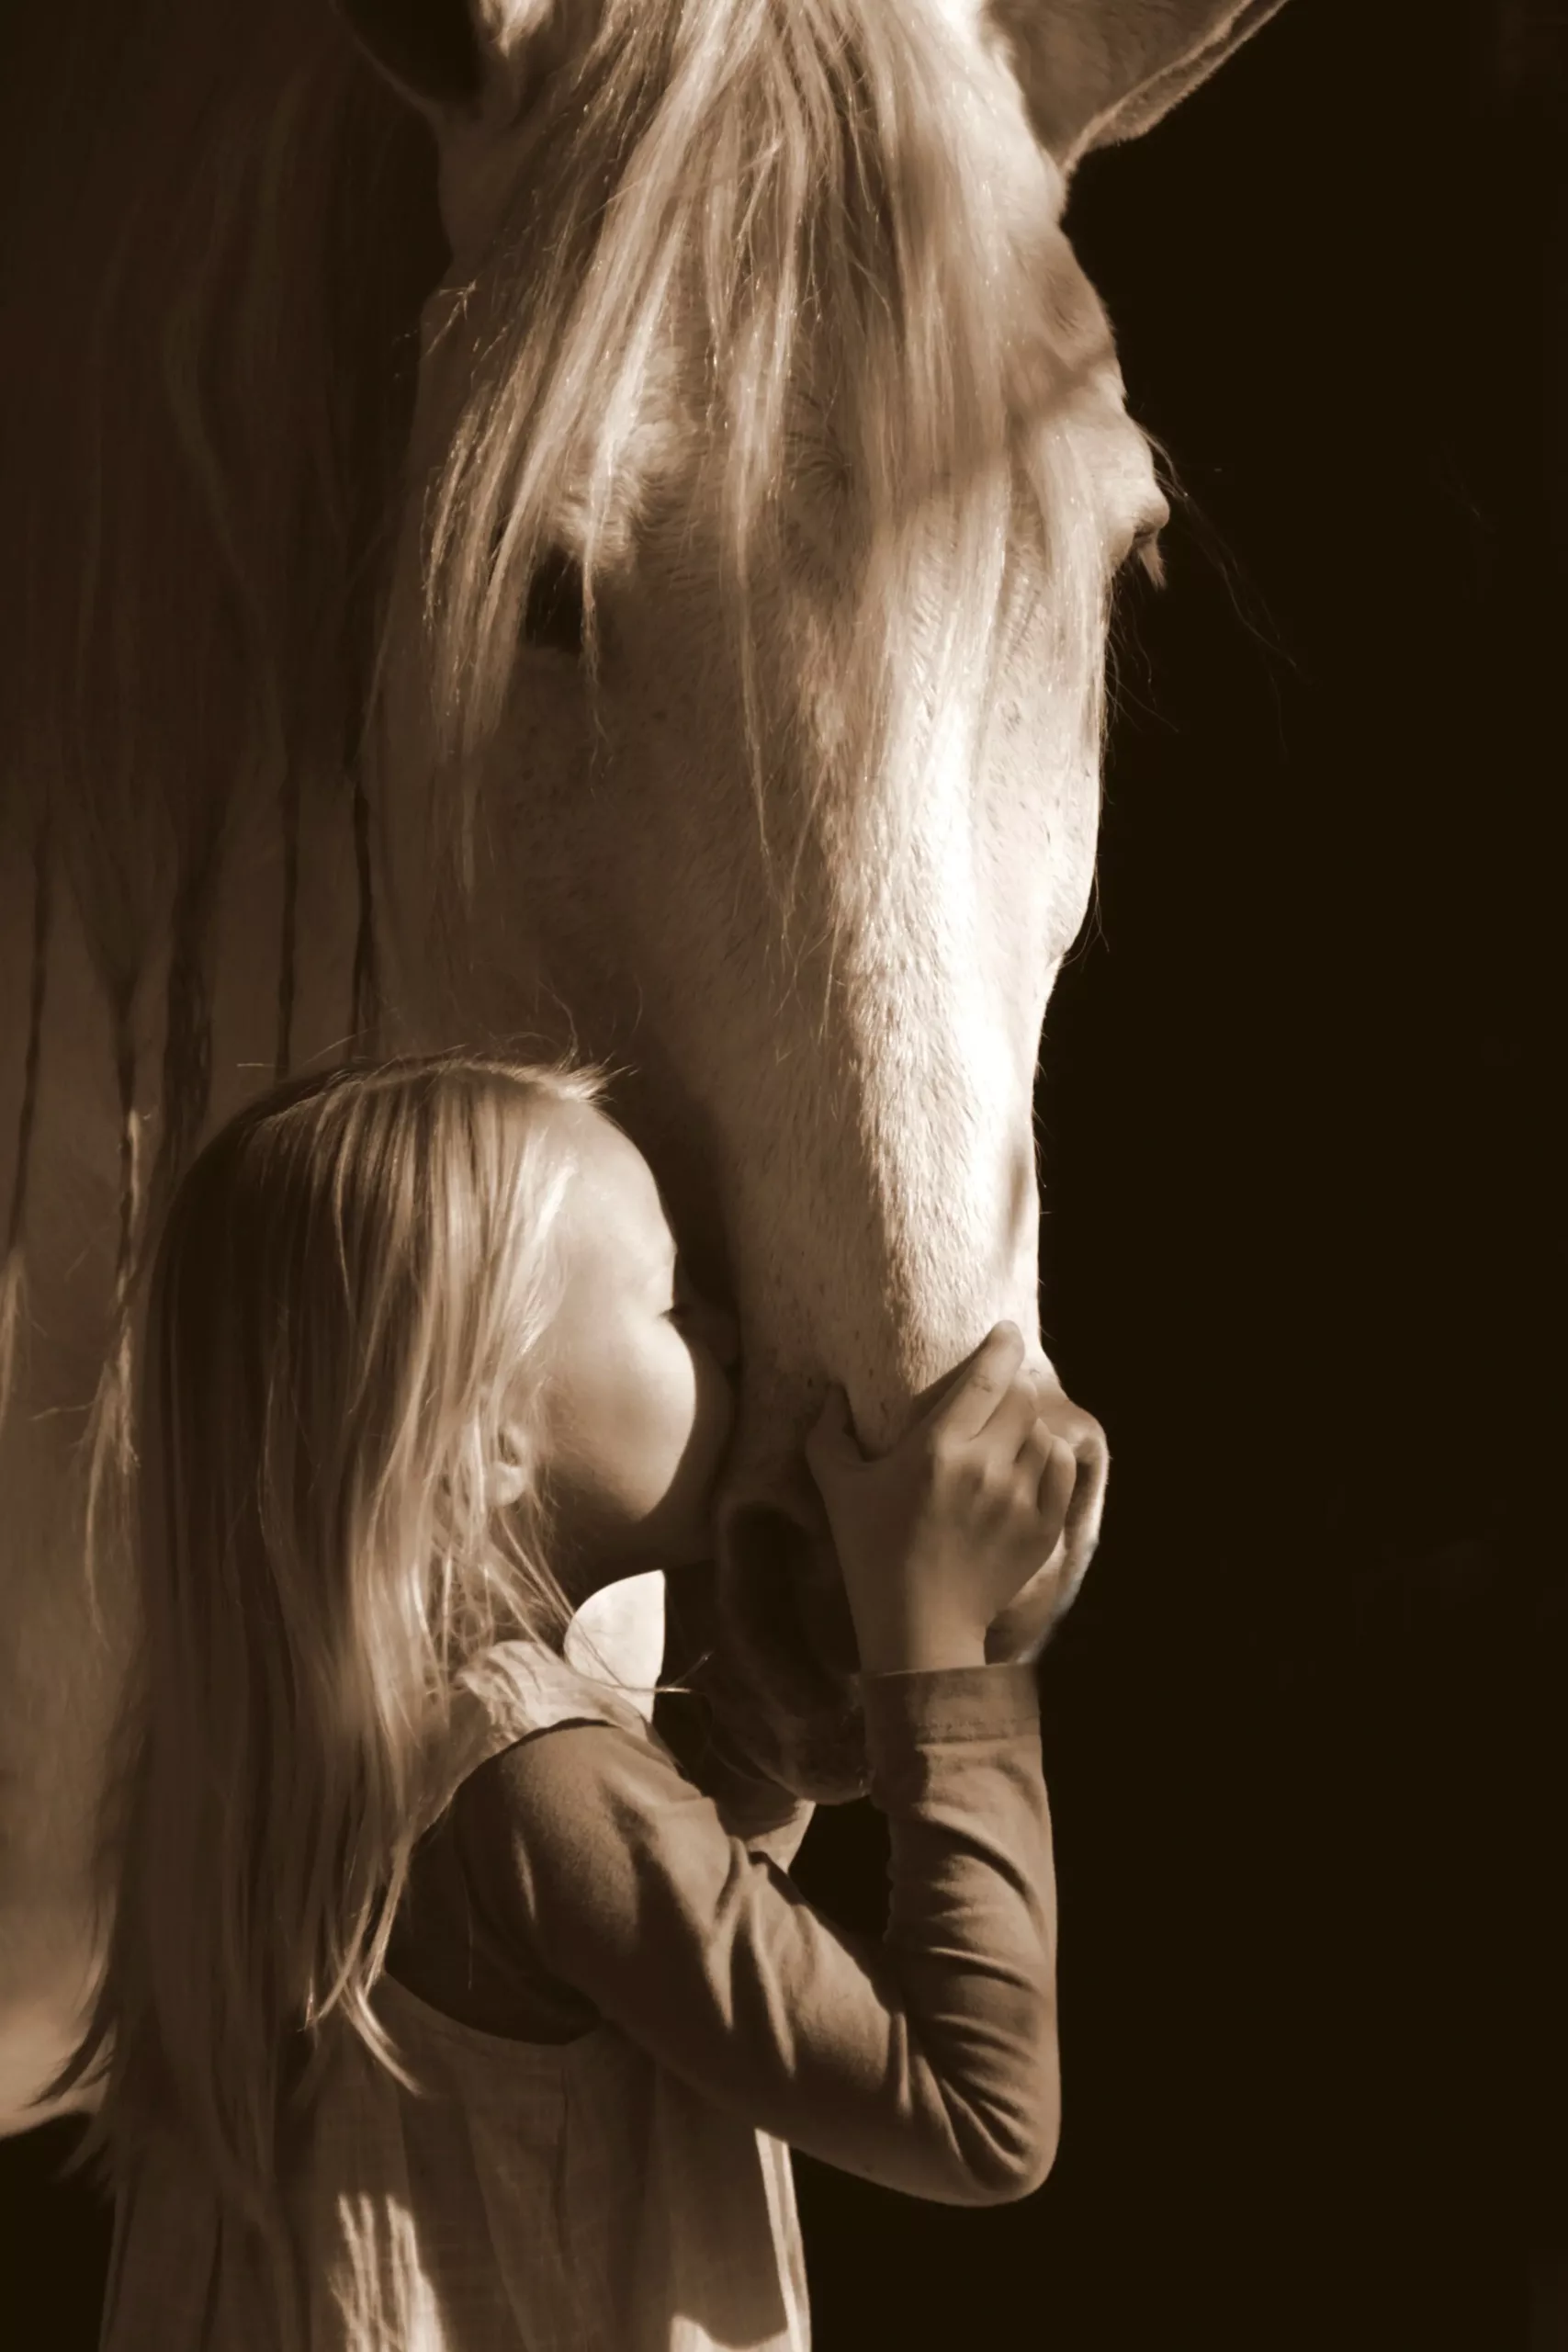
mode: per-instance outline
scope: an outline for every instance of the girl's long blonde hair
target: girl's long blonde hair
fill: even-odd
[[[119,1889],[103,1981],[85,2039],[46,2097],[99,2072],[107,2092],[71,2169],[92,2163],[118,2194],[153,2143],[175,2140],[234,2210],[276,2244],[276,2191],[286,2114],[304,2112],[333,2016],[406,2083],[370,2005],[415,1843],[434,1817],[427,1787],[462,1666],[494,1640],[523,1634],[560,1648],[572,1609],[547,1564],[547,1503],[536,1458],[539,1350],[558,1300],[562,1269],[551,1233],[574,1166],[569,1126],[553,1110],[598,1097],[601,1073],[459,1054],[344,1068],[277,1087],[243,1109],[200,1152],[174,1196],[154,1262],[138,1376],[136,1546],[141,1621],[98,1837],[105,1883]],[[520,1445],[528,1476],[518,1506],[499,1515],[487,1500],[486,1466]]]

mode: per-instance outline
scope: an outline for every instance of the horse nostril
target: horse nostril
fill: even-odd
[[[852,1623],[837,1565],[822,1536],[776,1504],[752,1502],[737,1507],[728,1518],[722,1540],[725,1564],[737,1603],[763,1644],[785,1650],[805,1646],[819,1666],[842,1676],[856,1673],[859,1664]]]
[[[732,1572],[742,1574],[765,1588],[783,1589],[800,1573],[813,1542],[810,1532],[779,1508],[772,1504],[748,1503],[734,1508],[724,1525],[724,1551]]]

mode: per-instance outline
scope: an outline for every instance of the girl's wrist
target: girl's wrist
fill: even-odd
[[[896,1623],[869,1629],[863,1637],[856,1631],[862,1674],[946,1670],[987,1664],[985,1631],[961,1623],[909,1616]]]

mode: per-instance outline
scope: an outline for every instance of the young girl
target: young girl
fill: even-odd
[[[807,2345],[809,2328],[787,2145],[922,2198],[976,2205],[1025,2196],[1049,2169],[1056,2135],[1053,1871],[1032,1669],[984,1664],[986,1627],[1055,1548],[1073,1480],[1071,1458],[1040,1424],[1017,1330],[1001,1325],[898,1447],[865,1462],[836,1392],[809,1440],[857,1629],[874,1796],[891,1824],[893,1905],[881,1941],[834,1928],[784,1876],[809,1815],[706,1726],[683,1771],[662,1732],[614,1681],[576,1672],[562,1653],[572,1613],[614,1579],[658,1568],[702,1611],[710,1493],[732,1420],[733,1327],[684,1283],[651,1172],[600,1108],[594,1078],[470,1055],[340,1070],[281,1088],[246,1108],[201,1152],[173,1203],[154,1264],[138,1388],[140,1649],[121,1729],[124,1795],[104,1822],[121,1887],[97,2008],[63,2082],[107,2069],[89,2143],[117,2193],[104,2352],[667,2352]]]

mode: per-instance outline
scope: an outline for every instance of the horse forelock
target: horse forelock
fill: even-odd
[[[581,570],[590,683],[597,672],[596,591],[626,559],[646,509],[670,497],[700,518],[729,591],[753,792],[766,849],[770,811],[757,607],[781,565],[781,534],[803,495],[802,439],[842,485],[860,565],[854,591],[823,636],[812,679],[818,753],[790,786],[853,802],[850,815],[869,821],[879,783],[908,807],[924,723],[956,697],[984,707],[1021,476],[1033,490],[1065,676],[1094,703],[1104,550],[1055,412],[1083,365],[1083,322],[1058,222],[1062,180],[1029,134],[1012,78],[932,0],[886,9],[878,0],[605,0],[592,41],[519,141],[517,183],[480,253],[459,256],[431,342],[461,389],[435,408],[420,586],[434,755],[447,778],[441,836],[469,855],[480,777],[512,691],[528,587],[547,553],[564,546]],[[942,610],[933,663],[911,677],[911,614],[931,605],[935,579]]]

